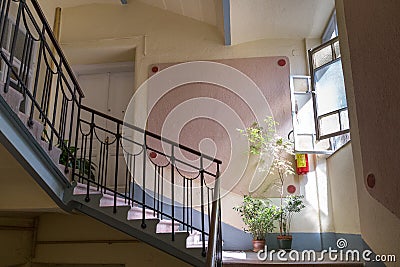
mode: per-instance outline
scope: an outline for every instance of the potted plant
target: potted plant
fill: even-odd
[[[89,178],[94,181],[95,181],[96,164],[94,162],[90,162],[88,159],[84,158],[77,158],[75,162],[75,168],[78,172],[79,175]],[[61,149],[62,152],[60,157],[59,164],[72,169],[74,158],[73,156],[76,150],[77,152],[79,148],[76,148],[73,146],[68,147],[68,141],[64,139],[64,143],[65,144],[57,146]]]
[[[279,124],[271,117],[267,117],[264,121],[266,125],[266,128],[261,127],[257,122],[253,123],[251,127],[239,131],[247,137],[250,145],[250,154],[261,155],[261,156],[265,155],[271,157],[272,161],[267,175],[277,175],[276,184],[278,185],[280,196],[280,204],[277,208],[278,211],[276,219],[278,220],[279,224],[280,235],[277,237],[278,241],[278,244],[291,244],[292,236],[288,234],[286,227],[288,218],[290,222],[293,211],[288,214],[287,203],[284,206],[284,189],[285,179],[290,175],[295,174],[291,157],[294,153],[292,143],[284,139],[276,133],[276,126]],[[304,208],[302,204],[302,198],[296,198],[296,201],[301,200],[301,209]],[[286,240],[288,242],[282,242],[282,240]]]
[[[80,149],[73,146],[68,147],[69,143],[68,140],[64,140],[62,144],[58,144],[57,147],[61,149],[61,153],[59,163],[60,164],[70,169],[73,167],[74,157],[75,153]],[[75,168],[79,175],[86,177],[90,177],[91,180],[95,181],[96,163],[92,162],[85,158],[77,158],[75,161]],[[46,128],[44,129],[42,135],[42,140],[49,143],[49,139]],[[69,172],[67,177],[71,178],[71,172]]]
[[[274,222],[277,215],[277,211],[276,207],[270,204],[267,200],[256,198],[249,196],[244,196],[243,200],[243,204],[234,208],[235,211],[239,212],[246,227],[244,231],[252,234],[253,238],[253,251],[257,252],[264,249],[265,245],[265,239],[267,234],[272,232],[275,228]]]
[[[277,237],[279,249],[289,250],[291,249],[292,241],[292,235],[290,235],[290,231],[292,219],[294,215],[302,210],[305,206],[303,203],[304,196],[294,195],[290,195],[285,198],[285,203],[277,209],[276,218],[279,222],[280,235]]]

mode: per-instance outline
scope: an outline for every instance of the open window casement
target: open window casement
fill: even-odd
[[[314,107],[315,127],[317,140],[320,140],[349,133],[349,127],[348,112],[344,81],[339,43],[338,37],[333,39],[313,49],[309,50],[309,60],[311,79],[311,88]]]
[[[349,141],[349,126],[348,113],[341,59],[338,36],[337,37],[309,51],[310,76],[291,76],[292,105],[295,148],[296,152],[307,153],[330,154]]]

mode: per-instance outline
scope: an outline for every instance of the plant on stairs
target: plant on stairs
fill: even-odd
[[[75,153],[80,149],[73,146],[69,146],[69,140],[64,140],[62,144],[58,144],[57,147],[61,149],[61,153],[59,163],[60,164],[70,169],[73,167],[74,157]],[[85,158],[77,158],[75,162],[75,170],[77,170],[79,175],[86,177],[90,177],[90,179],[94,181],[95,179],[96,168],[97,168],[96,164],[92,162]],[[43,129],[42,140],[49,143],[49,138],[46,129]]]

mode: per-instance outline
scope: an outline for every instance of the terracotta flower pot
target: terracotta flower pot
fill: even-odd
[[[291,250],[292,242],[292,235],[286,235],[282,236],[281,235],[277,236],[278,245],[279,249],[287,250]]]
[[[261,251],[259,250],[264,250],[265,246],[265,242],[267,241],[263,240],[254,240],[252,241],[253,243],[253,251],[256,252]]]

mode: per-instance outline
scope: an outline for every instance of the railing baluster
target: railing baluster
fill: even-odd
[[[102,179],[103,179],[102,175],[102,171],[100,171],[101,167],[102,167],[103,153],[103,143],[100,139],[100,148],[99,159],[98,166],[97,183],[97,191],[101,190],[100,186],[102,183]]]
[[[158,166],[157,174],[158,179],[157,192],[157,218],[160,218],[160,190],[161,186],[160,184],[162,179],[161,174],[161,168],[162,168],[164,167]]]
[[[131,193],[132,205],[133,205],[135,198],[134,200],[135,195],[134,192],[135,188],[135,184],[136,168],[136,155],[134,155],[133,158],[133,167],[130,168],[133,168],[132,175],[132,186]]]
[[[206,255],[205,240],[205,220],[204,201],[204,182],[205,184],[204,177],[203,162],[203,158],[201,155],[200,160],[200,174],[201,182],[200,180],[201,186],[200,185],[201,195],[201,223],[202,247],[202,255],[204,256]]]
[[[6,0],[2,2],[0,17],[1,32],[0,43],[1,44],[3,44],[4,37],[6,32],[6,28],[8,17],[9,9],[11,0]],[[1,53],[3,52],[2,50]]]
[[[174,151],[175,147],[173,144],[171,147],[171,155],[170,159],[171,163],[171,204],[172,209],[171,210],[172,230],[172,241],[176,240],[175,239],[175,231],[174,227],[175,223],[175,191],[175,160]]]
[[[163,215],[164,199],[164,168],[162,168],[161,173],[161,220],[163,219]]]
[[[183,231],[185,228],[185,192],[186,180],[183,176],[182,179],[182,185],[183,183],[182,189],[183,193],[182,191],[182,201],[183,199],[182,208],[182,220],[184,224],[183,225]]]
[[[6,82],[4,88],[4,92],[6,92],[7,93],[9,88],[10,82],[10,77],[11,73],[10,66],[13,67],[14,56],[17,39],[19,31],[19,27],[21,16],[23,10],[24,2],[22,1],[20,1],[18,7],[17,15],[16,20],[12,42],[10,50],[10,55],[9,62],[10,64],[8,68],[7,69]]]
[[[80,164],[79,162],[80,179],[82,179],[84,183],[85,175],[85,162],[87,159],[86,155],[87,149],[87,143],[88,135],[84,135],[84,144],[83,149],[84,151],[83,156],[84,157],[79,159]],[[87,179],[87,192],[85,201],[88,202],[90,201],[89,190],[90,185],[90,181],[91,180]]]
[[[131,187],[129,185],[130,176],[129,169],[129,154],[127,154],[126,166],[125,171],[125,183],[124,194],[125,204],[126,202],[129,197],[129,189],[127,188]]]
[[[154,177],[153,194],[153,216],[157,215],[156,214],[156,194],[157,190],[156,192],[157,186],[157,167],[154,163]]]
[[[33,89],[33,94],[30,112],[29,115],[29,122],[30,126],[32,126],[34,113],[34,102],[36,98],[38,86],[40,70],[41,68],[41,64],[40,64],[42,56],[42,51],[43,45],[40,41],[38,59],[37,64],[35,78]],[[44,29],[43,30],[44,32]]]
[[[85,170],[84,171],[84,175],[85,177],[85,172],[87,172],[88,188],[92,177],[92,172],[91,168],[92,164],[92,160],[93,142],[93,138],[95,127],[96,127],[95,122],[95,117],[93,113],[91,116],[90,126],[89,139],[89,152],[88,159],[85,157],[83,164]],[[87,160],[88,160],[88,166],[86,166],[86,164]],[[89,168],[86,171],[86,167]]]
[[[146,133],[144,134],[143,149],[143,165],[142,176],[143,174],[142,181],[143,182],[142,189],[142,222],[141,226],[143,229],[146,228],[145,215],[146,195],[146,191],[145,193],[146,185],[146,169],[147,151],[147,146]]]
[[[113,213],[116,213],[117,211],[117,207],[116,209],[117,203],[117,192],[118,180],[119,162],[119,155],[120,137],[120,124],[117,124],[117,126],[116,133],[117,131],[115,145],[116,145],[115,166],[114,185],[114,204]]]
[[[110,138],[106,137],[106,141],[105,142],[106,150],[105,161],[106,159],[105,167],[104,184],[104,194],[106,193],[107,189],[107,183],[108,171],[108,167],[109,151],[109,139]]]
[[[55,129],[56,117],[58,102],[58,97],[60,88],[60,84],[61,80],[60,73],[58,73],[57,78],[56,93],[55,91],[54,104],[53,113],[51,123],[52,121],[52,127],[54,127]],[[53,139],[54,133],[52,130],[50,134],[49,150],[53,149],[52,148]],[[60,60],[60,65],[61,63],[61,58]],[[49,106],[47,106],[47,108],[48,110]],[[58,71],[61,72],[61,70]],[[49,96],[50,98],[50,95]],[[46,115],[47,117],[47,114]]]
[[[190,211],[190,223],[191,221],[190,225],[192,226],[191,229],[191,233],[193,233],[193,180],[190,180],[190,208],[191,206]]]

